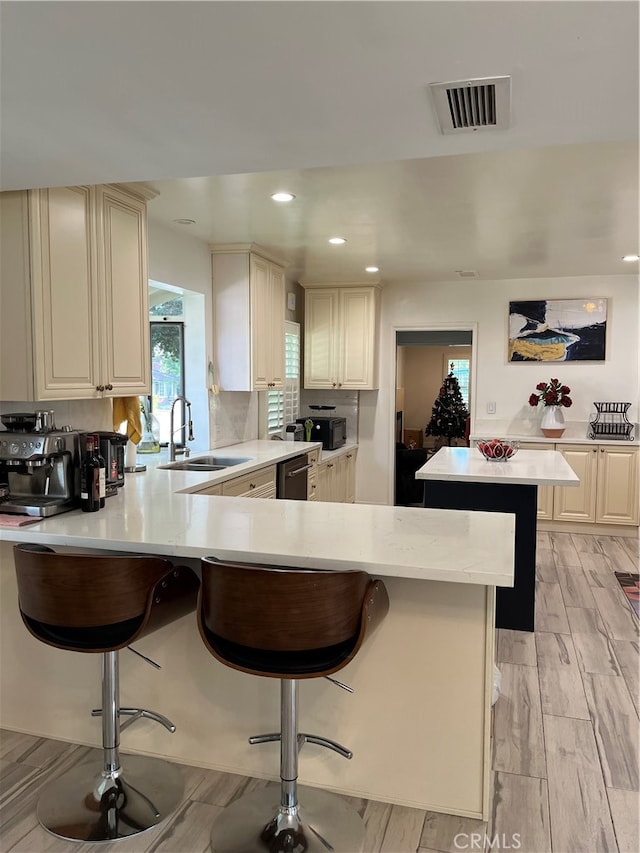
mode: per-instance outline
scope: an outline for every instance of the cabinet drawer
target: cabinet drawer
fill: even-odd
[[[318,464],[320,455],[320,450],[319,449],[312,451],[308,452],[307,455],[308,464],[315,466]]]
[[[195,492],[195,494],[214,496],[220,496],[223,494],[222,489],[222,484],[212,484],[199,491]]]
[[[222,494],[226,496],[245,496],[250,495],[257,490],[263,491],[272,485],[275,496],[276,473],[275,466],[270,466],[240,477],[233,479],[222,484]],[[260,494],[257,496],[265,496]]]

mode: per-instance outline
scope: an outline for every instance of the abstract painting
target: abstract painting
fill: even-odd
[[[509,302],[509,362],[541,361],[548,362],[571,361],[604,361],[607,318],[607,299],[598,298],[522,301]]]

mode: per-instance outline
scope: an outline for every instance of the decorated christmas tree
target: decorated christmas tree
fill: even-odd
[[[434,436],[447,439],[450,446],[453,438],[465,438],[466,421],[469,414],[463,400],[458,381],[453,372],[453,365],[451,365],[451,371],[445,378],[432,408],[431,418],[425,429],[425,436]]]

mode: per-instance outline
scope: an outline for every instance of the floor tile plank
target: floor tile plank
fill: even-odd
[[[562,596],[560,585],[556,583],[537,582],[536,587],[536,608],[535,623],[536,631],[545,631],[555,633],[570,633],[564,602]]]
[[[571,633],[600,633],[606,636],[604,625],[597,609],[567,607],[566,611],[570,627]]]
[[[410,808],[394,805],[388,822],[381,848],[379,853],[415,853],[420,841],[426,814],[424,810]]]
[[[551,583],[558,583],[558,577],[553,552],[550,548],[546,549],[539,548],[536,552],[536,580]]]
[[[584,674],[583,678],[586,696],[605,782],[608,787],[639,791],[639,764],[638,719],[625,682],[623,678],[590,674]]]
[[[596,537],[590,534],[581,534],[571,533],[570,536],[573,544],[581,559],[583,553],[602,554],[602,550]]]
[[[496,775],[492,812],[489,824],[488,835],[490,839],[499,838],[500,849],[515,849],[525,851],[551,851],[547,780],[499,772]]]
[[[582,672],[610,676],[620,676],[621,673],[611,640],[601,633],[574,633],[572,637],[578,660],[578,666]]]
[[[217,816],[222,813],[223,809],[217,806],[199,802],[187,801],[176,816],[158,837],[145,850],[149,853],[177,853],[177,851],[189,851],[189,853],[209,853],[211,828]]]
[[[461,816],[448,815],[432,812],[426,812],[423,831],[420,840],[419,850],[436,850],[442,853],[457,853],[464,848],[464,844],[470,844],[467,849],[471,849],[469,838],[472,834],[479,834],[484,837],[487,827],[486,822]],[[483,849],[476,846],[476,850]]]
[[[546,633],[536,634],[536,640],[542,713],[579,718],[589,720],[589,714],[582,681],[571,637],[567,635]]]
[[[633,702],[636,708],[636,712],[640,714],[640,645],[637,641],[633,642],[618,640],[613,640],[612,644],[615,655],[623,676],[626,682]]]
[[[533,633],[528,632],[504,629],[498,629],[497,634],[497,655],[496,659],[498,663],[509,663],[522,664],[532,666],[536,666],[536,654],[535,637]]]
[[[591,588],[600,615],[608,635],[612,639],[635,641],[638,637],[638,624],[629,603],[620,589],[616,590],[603,588]]]
[[[614,589],[618,587],[618,582],[615,576],[615,571],[612,563],[610,559],[602,553],[596,553],[580,552],[579,556],[584,573],[590,586],[605,587]]]
[[[552,849],[558,853],[583,853],[593,851],[616,853],[617,847],[592,727],[587,721],[544,715],[545,744],[548,772],[549,807]]]
[[[581,566],[579,555],[577,550],[569,533],[550,532],[550,536],[551,544],[555,559],[556,565],[573,566],[577,567]]]
[[[569,606],[594,609],[596,605],[585,574],[582,567],[557,566],[559,582],[565,607]]]
[[[640,848],[639,828],[640,824],[640,804],[636,792],[608,788],[607,791],[614,828],[620,853],[636,853]]]
[[[638,573],[638,559],[630,555],[628,547],[622,544],[619,538],[608,536],[598,536],[598,542],[604,554],[608,556],[615,565],[617,571]]]
[[[546,777],[539,684],[535,668],[525,665],[501,664],[500,668],[502,675],[501,694],[494,707],[494,745],[493,766],[495,770],[542,778]]]

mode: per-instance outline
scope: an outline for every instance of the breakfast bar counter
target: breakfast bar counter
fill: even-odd
[[[1,531],[1,724],[9,729],[93,745],[100,743],[100,727],[88,712],[100,704],[98,660],[92,655],[62,653],[34,640],[22,625],[18,608],[12,547],[15,542],[43,543],[58,550],[122,551],[162,555],[198,569],[202,555],[300,567],[361,569],[383,579],[390,597],[390,612],[370,642],[342,672],[341,679],[356,690],[351,696],[322,679],[310,679],[301,686],[301,727],[339,740],[355,752],[352,762],[307,745],[301,755],[300,781],[354,796],[486,819],[489,793],[491,696],[493,683],[495,587],[513,584],[514,515],[508,514],[210,496],[193,492],[216,480],[216,472],[187,472],[150,467],[145,474],[128,475],[124,487],[97,513],[68,512],[25,527]],[[124,734],[122,749],[245,775],[272,779],[279,745],[248,746],[248,736],[279,725],[279,690],[267,679],[251,678],[216,663],[204,648],[193,613],[136,643],[137,650],[163,665],[158,673],[134,655],[120,654],[122,704],[133,702],[156,708],[177,723],[174,736],[142,720]],[[253,456],[243,444],[231,451]]]
[[[534,630],[535,608],[535,574],[537,489],[538,485],[561,486],[578,486],[580,480],[559,451],[520,450],[508,459],[486,460],[477,448],[457,447],[442,447],[416,474],[416,478],[425,481],[424,506],[430,508],[468,510],[487,512],[512,512],[516,514],[514,584],[511,589],[497,589],[496,627],[530,632]]]

